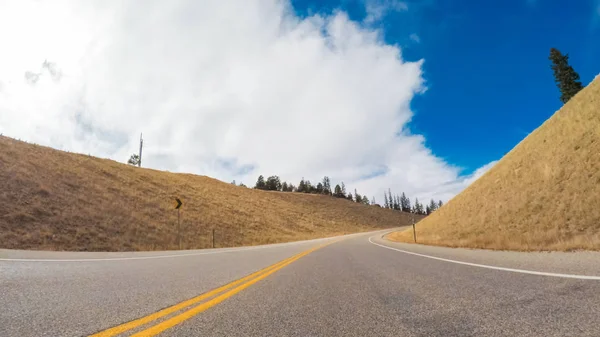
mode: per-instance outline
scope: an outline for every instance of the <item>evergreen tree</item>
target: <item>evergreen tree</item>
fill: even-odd
[[[389,208],[389,203],[387,195],[388,194],[384,192],[384,206],[385,208]]]
[[[297,187],[290,183],[288,186],[288,191],[291,192],[297,192]]]
[[[438,209],[442,207],[443,206],[443,202],[440,200],[439,199],[438,205]]]
[[[336,184],[334,191],[334,196],[338,198],[344,198],[345,196],[342,192],[342,190],[339,184]]]
[[[288,186],[287,182],[284,181],[282,184],[282,191],[284,192],[288,192]]]
[[[406,204],[406,210],[404,211],[408,212],[412,212],[411,202],[409,198],[407,196],[405,200]]]
[[[346,193],[346,188],[344,182],[341,182],[341,190],[342,194],[346,195],[347,191]]]
[[[430,215],[432,212],[431,207],[430,209],[430,205],[426,205],[425,215],[426,213],[426,215]]]
[[[432,199],[430,201],[429,207],[431,212],[433,212],[437,210],[437,206],[438,206],[436,202]]]
[[[241,183],[238,185],[241,187],[247,187],[245,184]]]
[[[306,188],[304,179],[302,178],[297,188],[297,192],[304,193],[305,193]]]
[[[394,200],[391,192],[391,189],[388,189],[388,196],[389,204],[389,208],[393,209],[394,204]]]
[[[360,203],[362,203],[362,197],[359,193],[358,195],[356,188],[354,191],[354,194],[355,202]]]
[[[268,190],[273,191],[277,191],[281,190],[281,187],[282,185],[278,176],[271,176],[267,178],[266,185],[265,189]]]
[[[352,193],[348,193],[346,197],[346,199],[350,201],[354,201],[353,198]]]
[[[365,195],[363,195],[362,198],[362,203],[365,205],[370,205],[370,203],[368,197]]]
[[[323,187],[323,194],[331,195],[332,194],[330,182],[330,178],[326,176],[323,179],[322,183]]]
[[[324,188],[322,183],[320,182],[319,182],[316,187],[316,193],[321,194],[323,194]]]
[[[397,194],[394,198],[394,209],[397,210],[401,210],[400,203],[399,195],[398,197]]]
[[[312,193],[314,192],[314,188],[311,183],[310,180],[306,180],[305,183],[305,189],[304,193]]]
[[[234,179],[231,183],[232,185],[236,185],[236,181]]]
[[[402,211],[406,212],[410,212],[411,210],[410,204],[410,200],[406,197],[405,193],[403,192],[400,198],[400,206]]]
[[[258,178],[254,188],[257,189],[263,190],[266,189],[266,184],[263,175],[260,175]]]
[[[413,208],[413,213],[418,214],[424,215],[425,213],[425,211],[422,204],[418,201],[418,198],[415,198],[415,202]]]
[[[579,80],[580,78],[578,74],[568,63],[569,58],[568,54],[563,55],[560,51],[554,48],[551,48],[549,58],[552,62],[551,68],[554,74],[555,82],[561,93],[560,99],[563,103],[566,103],[582,89],[584,88]]]
[[[375,197],[373,196],[371,200],[371,205],[375,205],[376,203]]]

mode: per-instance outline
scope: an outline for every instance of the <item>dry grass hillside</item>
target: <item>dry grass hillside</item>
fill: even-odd
[[[420,243],[458,247],[524,250],[570,250],[583,249],[600,250],[600,76],[591,83],[550,118],[521,142],[488,172],[452,200],[417,225],[417,236]],[[391,240],[412,242],[412,230],[388,235]]]
[[[315,238],[401,226],[410,222],[407,214],[351,202],[326,196],[262,191],[236,186],[203,176],[172,173],[134,167],[108,160],[64,152],[22,142],[0,136],[0,248],[108,251],[137,250],[161,250],[177,248],[177,212],[174,208],[174,196],[180,197],[184,204],[181,210],[182,245],[184,249],[212,247],[211,229],[215,228],[215,245],[219,247],[262,244]]]

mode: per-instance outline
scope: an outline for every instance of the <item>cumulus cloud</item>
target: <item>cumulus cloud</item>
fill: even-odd
[[[360,193],[378,196],[387,188],[426,198],[448,199],[466,186],[468,177],[461,177],[458,169],[437,157],[426,147],[424,137],[409,133],[408,124],[413,114],[409,107],[412,97],[425,91],[421,61],[406,62],[398,46],[385,45],[380,32],[352,21],[342,11],[329,16],[316,15],[301,19],[295,15],[289,3],[273,0],[205,1],[62,1],[44,2],[20,0],[0,3],[0,38],[4,46],[0,59],[0,133],[65,150],[87,153],[124,162],[136,151],[139,133],[145,134],[143,166],[212,176],[225,181],[237,180],[252,185],[259,174],[278,174],[283,179],[297,183],[302,176],[313,181],[328,174],[334,183],[344,181],[349,188],[357,187]],[[37,74],[43,64],[33,86],[24,73]]]

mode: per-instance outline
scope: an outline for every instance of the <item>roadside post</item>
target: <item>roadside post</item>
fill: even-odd
[[[178,216],[177,219],[178,219],[177,226],[177,233],[178,249],[181,250],[181,235],[180,216],[180,209],[182,205],[182,201],[179,198],[175,198],[176,203],[175,208],[177,211]]]
[[[416,229],[415,225],[414,212],[412,215],[412,220],[413,234],[415,244],[417,242],[416,235]]]
[[[215,230],[213,227],[212,232],[212,248],[215,248]]]

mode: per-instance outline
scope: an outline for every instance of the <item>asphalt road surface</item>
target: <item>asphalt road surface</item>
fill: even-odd
[[[557,253],[522,253],[456,249],[394,243],[382,239],[383,231],[342,237],[257,247],[192,251],[137,253],[83,253],[35,252],[0,250],[0,336],[275,336],[600,336],[600,252]]]

